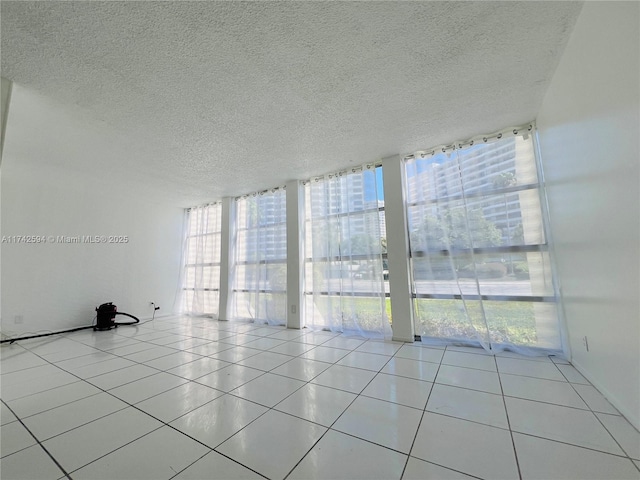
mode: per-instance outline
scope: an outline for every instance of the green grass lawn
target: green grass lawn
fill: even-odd
[[[482,312],[483,307],[492,342],[503,343],[511,343],[524,346],[535,346],[537,342],[536,326],[534,304],[527,302],[510,302],[484,301],[481,306],[479,301],[466,301],[466,308],[469,315],[465,315],[464,303],[460,300],[447,300],[417,299],[415,303],[416,317],[416,334],[436,337],[453,338],[474,338],[478,330],[484,337],[486,329]]]
[[[534,304],[527,302],[508,302],[484,301],[481,307],[480,301],[466,301],[466,308],[461,300],[415,299],[415,330],[417,335],[446,338],[476,339],[478,334],[486,336],[486,329],[481,308],[484,309],[492,343],[511,343],[523,346],[537,346],[537,340]],[[350,322],[357,322],[361,329],[379,330],[381,311],[381,302],[378,298],[355,297],[346,297],[341,300],[336,297],[316,298],[316,306],[326,315],[329,309],[339,310],[343,316],[343,323],[347,329]],[[384,304],[388,320],[392,321],[390,298],[386,298]]]

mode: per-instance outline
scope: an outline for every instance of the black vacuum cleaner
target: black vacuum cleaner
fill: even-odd
[[[117,311],[117,306],[110,302],[108,302],[96,307],[97,316],[96,325],[94,326],[94,330],[102,331],[109,330],[112,328],[117,328],[118,325],[131,325],[139,323],[139,319],[136,317],[127,313]],[[125,315],[135,320],[131,322],[126,322],[116,323],[115,320],[116,315]]]

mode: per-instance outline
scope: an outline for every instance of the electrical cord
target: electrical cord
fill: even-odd
[[[139,326],[144,325],[148,323],[153,322],[155,318],[155,315],[156,311],[160,309],[160,307],[155,307],[155,305],[156,304],[152,303],[154,306],[154,311],[151,319],[145,321],[141,323],[139,323]]]
[[[155,312],[160,309],[159,308],[158,306],[157,308],[155,308],[151,319],[145,321],[138,324],[138,326],[141,326],[154,321],[155,317]]]

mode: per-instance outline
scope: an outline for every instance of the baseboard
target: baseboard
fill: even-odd
[[[392,339],[392,341],[410,343],[415,343],[415,342],[414,338],[406,338],[393,336]]]
[[[631,423],[636,429],[640,431],[640,417],[638,412],[633,412],[622,406],[617,397],[614,395],[597,380],[584,368],[578,363],[570,362],[578,372],[584,376],[607,400]]]

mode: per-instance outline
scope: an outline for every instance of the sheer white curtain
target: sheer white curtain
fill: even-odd
[[[479,344],[490,350],[510,349],[525,353],[561,350],[561,337],[541,198],[531,125],[471,141],[417,154],[406,161],[407,214],[410,233],[416,334],[421,335],[424,342],[438,342]]]
[[[387,312],[385,256],[384,208],[381,171],[371,164],[345,171],[312,179],[305,184],[305,320],[308,327],[371,337],[391,337],[391,329]]]
[[[187,210],[187,216],[183,255],[184,267],[182,274],[181,299],[181,312],[196,315],[207,315],[217,318],[219,305],[220,268],[221,212],[221,203],[194,207]]]
[[[233,318],[277,325],[286,325],[286,310],[287,251],[286,234],[286,192],[284,188],[278,188],[238,198],[236,202],[235,259],[233,271]]]

